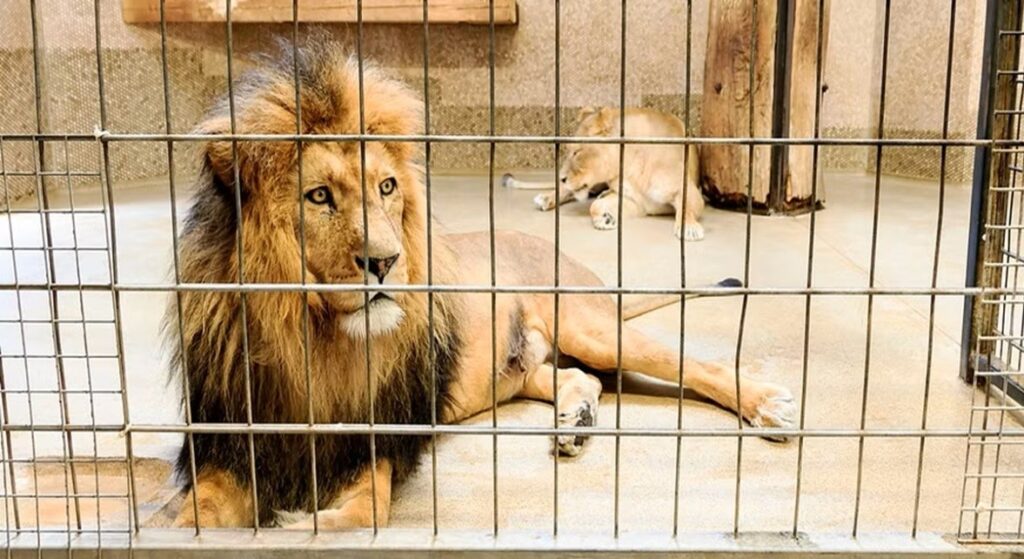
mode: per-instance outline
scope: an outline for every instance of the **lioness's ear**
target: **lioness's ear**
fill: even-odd
[[[590,116],[598,112],[598,108],[591,106],[585,106],[580,109],[578,115],[578,122],[581,122]]]
[[[614,128],[617,118],[617,112],[610,108],[604,107],[597,111],[595,116],[592,120],[591,132],[595,135],[604,136],[611,134]]]

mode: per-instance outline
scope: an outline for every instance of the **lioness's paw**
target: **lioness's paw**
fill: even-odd
[[[704,229],[702,225],[698,223],[690,223],[683,226],[682,230],[676,229],[674,234],[678,238],[682,238],[688,241],[701,241],[704,237]]]
[[[593,217],[593,224],[596,229],[603,230],[610,230],[615,228],[617,224],[617,219],[611,213],[603,213]]]
[[[553,193],[543,193],[534,197],[533,201],[535,206],[542,211],[547,211],[553,209],[555,206],[555,201]]]
[[[768,385],[759,399],[753,407],[753,411],[747,419],[753,427],[779,428],[792,428],[796,425],[797,407],[793,397],[789,390],[783,387],[775,385]],[[788,437],[780,436],[766,436],[767,439],[780,442],[786,441]]]
[[[596,425],[596,404],[586,400],[581,402],[575,409],[560,413],[558,421],[560,427],[588,427]],[[583,435],[571,434],[557,436],[555,442],[557,452],[564,456],[577,456],[582,452],[584,443],[590,437]]]

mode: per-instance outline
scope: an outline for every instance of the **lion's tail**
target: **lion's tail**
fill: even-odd
[[[556,185],[552,182],[542,182],[524,181],[516,179],[511,174],[507,173],[502,176],[501,185],[506,188],[528,190],[554,190]]]
[[[673,294],[663,294],[659,295],[640,296],[627,302],[623,301],[622,316],[623,321],[627,321],[667,306],[674,304],[680,300],[679,295]],[[739,280],[735,278],[725,278],[712,287],[729,288],[743,287],[743,283]],[[702,296],[697,294],[688,294],[686,298],[691,299]]]

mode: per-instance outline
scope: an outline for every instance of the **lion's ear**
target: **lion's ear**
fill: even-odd
[[[203,144],[204,159],[223,184],[233,184],[233,153],[231,141],[213,140]],[[198,125],[195,132],[199,134],[217,135],[230,133],[230,118],[218,115],[209,118]]]
[[[400,82],[388,80],[381,80],[368,85],[366,95],[366,134],[371,135],[413,135],[423,133],[423,109],[422,102]],[[413,158],[416,144],[409,142],[385,141],[384,145],[389,152],[399,160],[407,160]]]

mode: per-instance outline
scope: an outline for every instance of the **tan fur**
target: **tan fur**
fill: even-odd
[[[619,174],[619,146],[615,144],[566,144],[560,174],[558,202],[563,203],[585,199],[589,191],[602,184],[610,187],[589,208],[595,228],[614,229],[619,221],[619,194],[623,194],[622,209],[627,216],[675,214],[675,236],[693,240],[703,239],[703,229],[698,221],[705,204],[699,188],[699,162],[696,145],[689,145],[686,151],[680,145],[650,144],[627,144],[623,150],[621,178]],[[629,138],[654,137],[686,137],[684,122],[672,115],[650,109],[628,108],[625,113],[625,136]],[[574,135],[580,137],[620,137],[620,111],[616,109],[584,107],[578,115],[579,124]],[[552,210],[557,202],[554,192],[537,195],[534,203],[542,210]],[[505,184],[518,188],[531,186],[510,178]]]
[[[269,283],[306,281],[312,284],[360,284],[364,279],[354,260],[363,254],[363,195],[358,144],[351,142],[307,143],[302,154],[302,184],[298,183],[295,142],[242,142],[237,143],[238,171],[245,200],[241,219],[246,282]],[[368,393],[384,383],[391,364],[427,342],[427,294],[420,292],[391,292],[404,316],[394,329],[371,335],[371,387],[366,386],[366,340],[324,322],[343,319],[363,307],[363,293],[297,292],[261,292],[246,295],[251,360],[268,377],[260,380],[273,390],[270,409],[257,410],[274,422],[306,423],[306,398],[311,398],[314,417],[330,417],[334,406],[347,406],[349,416],[363,417]],[[496,294],[496,313],[492,317],[490,293],[462,293],[434,296],[453,320],[434,316],[440,344],[459,344],[449,399],[440,419],[452,423],[492,407],[492,378],[499,403],[517,396],[553,400],[551,355],[556,342],[560,352],[597,373],[617,370],[615,304],[608,295],[565,294],[559,299],[559,340],[554,340],[554,297],[546,294]],[[395,142],[366,142],[365,177],[369,256],[400,255],[386,280],[404,284],[427,284],[426,203],[415,145]],[[736,378],[730,369],[685,360],[685,383],[757,425],[788,425],[792,418],[791,397],[784,387],[742,377],[742,400],[735,397]],[[319,70],[329,91],[303,98],[304,132],[340,134],[358,131],[355,63],[333,53]],[[237,293],[196,291],[182,294],[185,339],[200,339],[204,351],[237,356],[243,346]],[[384,134],[410,134],[422,131],[420,101],[405,87],[368,66],[365,77],[366,129]],[[489,236],[485,233],[454,235],[434,234],[433,284],[480,286],[490,284]],[[553,285],[554,250],[548,242],[518,233],[496,232],[496,269],[498,285]],[[252,87],[238,108],[237,132],[284,135],[295,131],[294,91],[284,78]],[[201,503],[199,520],[187,505],[178,520],[178,525],[242,525],[253,521],[246,491],[219,471],[203,471],[196,491]],[[185,236],[182,246],[182,281],[230,283],[238,281],[235,247],[211,246]],[[679,354],[624,325],[621,367],[678,383]],[[558,370],[560,424],[569,426],[592,425],[601,388],[596,378],[576,369]],[[372,521],[368,470],[352,485],[328,497],[328,510],[320,514],[326,528],[367,527]],[[238,398],[238,370],[228,367],[196,373],[211,393]],[[226,142],[210,142],[204,151],[211,169],[226,185],[234,185],[231,145]],[[597,276],[565,255],[561,258],[561,285],[599,286]],[[392,470],[387,461],[377,461],[378,524],[387,524]],[[332,211],[297,197],[322,185],[328,186],[338,207]],[[308,362],[314,390],[307,394],[302,331],[305,304],[310,318]],[[608,125],[604,133],[614,132],[614,114],[603,109],[588,117],[588,126]],[[563,453],[579,453],[584,437],[572,436],[555,441]],[[629,158],[632,173],[643,158],[668,159],[658,150],[644,149]],[[231,123],[215,117],[201,126],[207,133],[229,132]],[[300,264],[299,205],[305,217],[306,266]],[[399,189],[387,197],[376,187],[393,176]],[[498,347],[490,345],[493,326]]]

